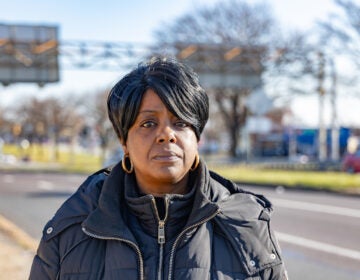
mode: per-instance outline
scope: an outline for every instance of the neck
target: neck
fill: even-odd
[[[156,197],[159,197],[164,196],[167,194],[186,194],[188,191],[188,179],[189,175],[187,175],[179,181],[174,183],[170,182],[166,182],[159,184],[148,184],[150,183],[145,184],[136,178],[137,183],[139,188],[142,193],[147,194],[151,194]]]

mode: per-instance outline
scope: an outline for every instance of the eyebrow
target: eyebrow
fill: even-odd
[[[142,110],[141,112],[140,110],[138,114],[149,113],[154,113],[158,111],[155,110]]]

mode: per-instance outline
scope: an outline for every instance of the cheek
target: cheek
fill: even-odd
[[[144,154],[148,148],[148,143],[146,140],[142,139],[129,139],[128,141],[127,148],[129,153],[134,156],[135,154],[136,156]]]
[[[189,134],[191,135],[186,135],[188,136],[184,138],[184,148],[185,152],[189,154],[189,155],[198,153],[198,142],[196,136],[193,134]]]
[[[144,139],[140,137],[136,137],[132,131],[129,131],[124,151],[125,151],[128,153],[133,157],[138,151],[142,151],[144,148],[146,144],[146,141],[142,140]]]

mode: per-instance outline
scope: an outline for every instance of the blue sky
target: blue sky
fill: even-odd
[[[151,36],[152,30],[163,22],[170,20],[184,12],[189,10],[204,3],[210,3],[215,1],[198,1],[186,0],[180,1],[158,0],[90,0],[86,1],[74,0],[37,0],[31,1],[9,0],[1,3],[0,20],[15,23],[60,24],[60,39],[67,40],[91,40],[114,41],[145,42],[151,40]]]
[[[91,0],[84,1],[78,0],[34,0],[30,1],[16,0],[5,0],[1,2],[0,17],[0,23],[11,24],[58,25],[60,41],[69,41],[73,40],[90,41],[129,42],[151,42],[154,30],[166,22],[170,22],[179,16],[201,6],[215,4],[216,0]],[[64,69],[61,73],[61,82],[54,84],[48,85],[41,89],[34,85],[23,84],[11,85],[7,87],[0,86],[0,104],[10,105],[16,103],[20,98],[29,97],[34,95],[43,96],[53,95],[58,96],[65,92],[80,93],[110,87],[125,73],[104,71],[85,71]],[[263,0],[271,5],[274,13],[282,27],[302,29],[309,29],[317,19],[325,19],[328,13],[334,10],[333,0]],[[306,123],[310,125],[316,124],[317,117],[315,113],[311,116],[302,113],[305,108],[317,111],[316,98],[304,98],[292,104],[295,112]]]
[[[117,41],[146,42],[151,40],[152,31],[164,22],[168,22],[192,9],[217,2],[216,0],[113,0],[34,0],[30,1],[16,0],[4,0],[1,5],[0,16],[0,22],[38,24],[60,24],[60,39],[67,40],[96,40]],[[274,13],[285,26],[304,28],[311,26],[315,19],[324,17],[333,7],[332,0],[263,0],[270,4]]]

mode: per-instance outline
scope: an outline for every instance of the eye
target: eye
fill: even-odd
[[[154,127],[156,124],[155,122],[151,120],[147,120],[147,121],[142,122],[140,126],[146,128]]]
[[[177,120],[175,123],[176,126],[182,128],[189,127],[190,125],[186,122],[182,120]]]

